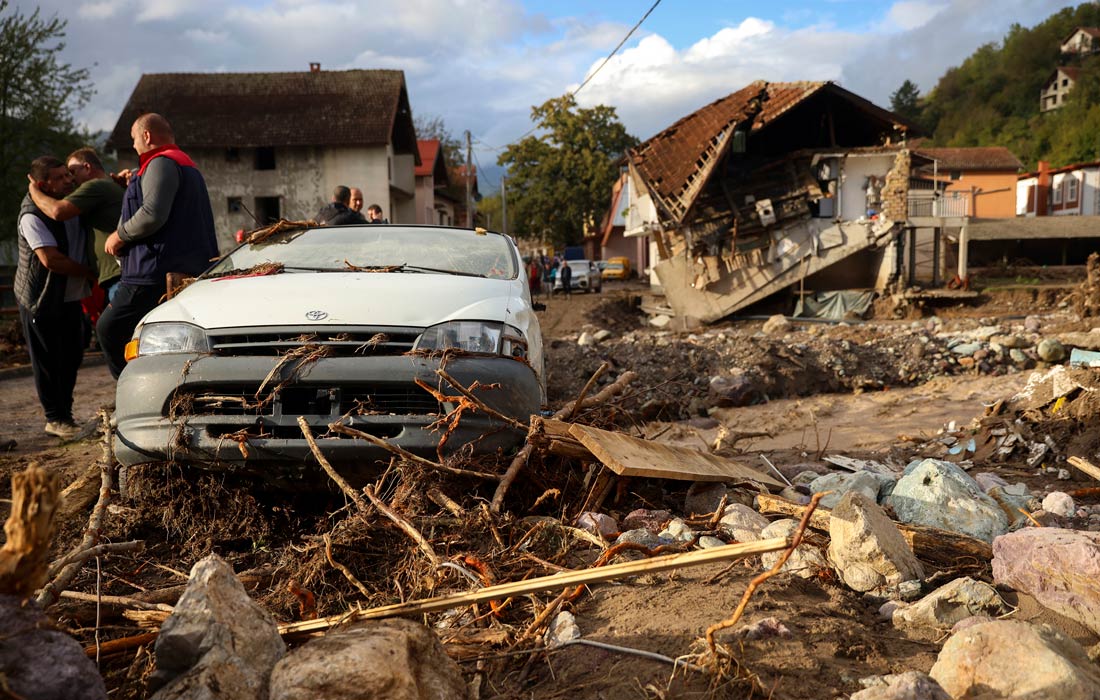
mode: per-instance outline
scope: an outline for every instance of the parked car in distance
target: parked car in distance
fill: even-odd
[[[122,466],[159,461],[197,462],[285,476],[305,473],[313,457],[297,420],[305,418],[328,459],[350,478],[367,477],[392,453],[366,440],[329,434],[329,425],[338,422],[420,455],[435,457],[441,434],[432,424],[458,405],[418,387],[417,379],[448,397],[460,394],[435,372],[442,368],[465,388],[477,382],[494,388],[475,390],[478,398],[496,411],[526,423],[545,400],[543,343],[518,250],[510,237],[490,232],[430,226],[373,225],[291,229],[237,247],[174,297],[147,314],[127,347],[128,363],[117,384],[115,452]],[[524,433],[478,410],[465,413],[445,444],[447,453],[469,445],[478,453],[512,448],[525,441]]]
[[[616,279],[623,280],[631,278],[633,274],[629,258],[625,257],[613,257],[608,259],[602,269],[601,273],[602,279]]]
[[[602,277],[598,267],[595,262],[588,260],[575,260],[564,260],[562,264],[568,264],[572,271],[571,287],[573,291],[589,291],[602,292]],[[559,271],[555,278],[553,290],[558,292],[563,289],[561,272]]]

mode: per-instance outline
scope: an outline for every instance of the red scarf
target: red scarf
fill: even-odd
[[[178,146],[174,144],[169,144],[164,146],[158,147],[143,154],[139,155],[139,163],[138,176],[143,175],[146,168],[153,158],[160,156],[164,156],[169,158],[181,166],[190,167],[196,167],[194,163],[187,154],[180,150]]]

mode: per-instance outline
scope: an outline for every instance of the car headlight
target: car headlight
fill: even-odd
[[[498,322],[472,321],[451,321],[428,328],[421,334],[414,349],[432,351],[436,350],[457,349],[467,352],[485,354],[499,354],[519,358],[526,357],[527,343],[520,329]]]
[[[197,326],[185,323],[161,322],[146,324],[142,326],[136,339],[130,343],[136,345],[136,356],[178,353],[201,353],[210,352],[211,348],[209,340],[204,330]]]

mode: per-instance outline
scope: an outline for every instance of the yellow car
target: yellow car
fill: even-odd
[[[632,276],[632,272],[629,258],[625,257],[612,257],[606,261],[601,273],[603,279],[619,279],[623,280],[628,279]]]

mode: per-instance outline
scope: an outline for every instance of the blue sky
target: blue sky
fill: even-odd
[[[496,149],[528,131],[530,107],[577,87],[652,4],[652,0],[554,0],[40,0],[42,11],[70,19],[65,58],[74,65],[90,67],[98,94],[78,117],[92,129],[110,129],[142,72],[269,71],[307,70],[310,61],[321,61],[323,69],[399,68],[405,71],[413,112],[441,117],[457,136],[468,128],[476,138],[478,161],[487,167],[496,160]],[[882,106],[905,78],[928,91],[947,68],[960,62],[982,43],[999,40],[1014,22],[1031,26],[1069,3],[1060,0],[772,0],[765,2],[702,0],[663,0],[640,29],[577,97],[581,105],[612,104],[631,133],[645,139],[680,117],[754,80],[833,80]],[[28,13],[35,5],[18,0],[13,4]]]

